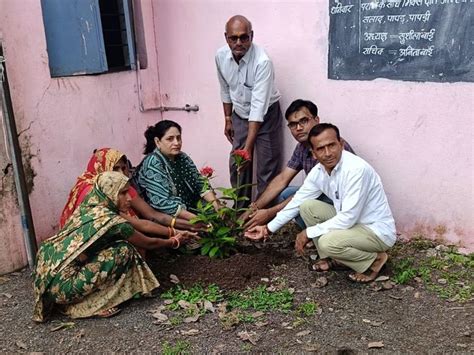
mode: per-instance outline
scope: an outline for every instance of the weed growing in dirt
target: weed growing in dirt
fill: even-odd
[[[284,290],[270,292],[265,285],[260,285],[253,289],[248,289],[242,293],[240,292],[233,292],[228,297],[228,306],[232,309],[238,308],[239,309],[253,309],[258,311],[279,310],[287,312],[291,309],[293,302],[293,294],[287,289],[282,289]]]
[[[256,322],[256,321],[255,317],[251,314],[242,312],[238,314],[239,321],[242,323],[249,323],[251,324]]]
[[[222,300],[222,294],[217,285],[210,285],[205,288],[198,284],[186,290],[182,285],[178,285],[167,291],[162,294],[161,298],[174,301],[167,306],[171,310],[176,310],[180,308],[178,302],[181,300],[194,304],[201,302],[207,301],[212,302],[217,302]]]
[[[443,246],[435,248],[435,244],[431,241],[418,239],[408,243],[404,243],[397,246],[394,253],[395,257],[392,261],[393,271],[393,280],[399,284],[407,284],[418,276],[422,281],[428,290],[435,292],[441,298],[454,301],[465,302],[473,299],[474,293],[474,254],[465,255],[457,253],[455,247],[447,247]],[[425,252],[420,254],[420,250]]]
[[[180,355],[189,354],[190,352],[191,346],[188,342],[179,340],[175,343],[177,344],[172,345],[168,342],[167,341],[162,344],[162,350],[161,354],[164,355]]]
[[[246,343],[241,346],[241,348],[242,352],[246,352],[247,353],[252,351],[253,347],[251,344]]]
[[[405,284],[414,279],[417,275],[417,270],[413,267],[414,263],[413,258],[400,259],[399,262],[394,265],[394,274],[393,279],[396,283],[401,284]]]
[[[310,301],[301,304],[297,307],[296,312],[301,315],[307,317],[313,316],[316,312],[318,308],[318,304],[314,302]]]

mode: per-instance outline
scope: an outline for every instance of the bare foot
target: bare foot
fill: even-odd
[[[387,261],[388,260],[388,256],[386,252],[380,252],[382,253],[377,253],[377,257],[369,268],[365,273],[353,273],[348,276],[353,281],[359,283],[367,283],[372,281],[376,279],[380,271]]]

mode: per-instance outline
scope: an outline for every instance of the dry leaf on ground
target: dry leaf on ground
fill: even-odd
[[[206,300],[205,300],[203,305],[205,310],[210,312],[213,313],[215,312],[215,309],[213,305],[210,301]]]
[[[180,282],[179,278],[175,275],[174,274],[170,274],[169,277],[171,282],[175,284],[179,284]]]
[[[310,343],[303,345],[302,349],[305,351],[312,352],[318,352],[320,350],[321,346],[320,344],[316,343]]]
[[[255,318],[257,318],[262,317],[265,313],[261,311],[258,311],[251,314],[251,316]]]
[[[311,333],[311,330],[307,330],[299,332],[295,335],[298,337],[300,337],[308,335]]]
[[[181,335],[192,336],[199,334],[201,332],[197,329],[192,329],[188,330],[181,330],[180,333]]]
[[[183,309],[187,309],[192,308],[193,305],[191,303],[184,300],[179,300],[177,304]]]
[[[377,342],[372,342],[368,343],[368,347],[369,349],[374,348],[382,348],[384,347],[384,343],[381,341]]]
[[[322,276],[320,277],[318,277],[314,283],[311,283],[311,287],[316,288],[321,288],[327,285],[328,283],[328,279],[326,277]]]
[[[199,320],[200,316],[201,315],[197,314],[196,315],[184,318],[183,322],[186,323],[190,323],[197,322]]]
[[[60,322],[60,323],[50,329],[51,332],[54,332],[63,329],[69,329],[74,327],[75,325],[75,323],[73,322]]]
[[[256,332],[252,331],[242,331],[237,334],[239,338],[243,340],[244,341],[248,341],[254,345],[258,344],[257,343],[260,338],[259,336]]]
[[[161,313],[166,307],[162,305],[157,308],[149,311],[152,315],[152,317],[156,319],[156,322],[153,323],[156,324],[163,323],[168,321],[168,316],[165,314]]]
[[[27,349],[27,347],[26,343],[25,343],[22,341],[17,341],[16,344],[20,349]]]

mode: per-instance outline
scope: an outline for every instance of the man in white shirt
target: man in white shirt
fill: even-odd
[[[314,156],[319,162],[309,173],[302,186],[287,205],[268,225],[255,227],[247,232],[247,237],[254,240],[267,239],[270,232],[275,232],[299,213],[308,227],[297,235],[295,245],[296,251],[302,255],[306,244],[312,240],[316,246],[321,259],[312,268],[317,271],[326,271],[341,264],[355,270],[349,276],[352,281],[366,283],[375,279],[388,258],[386,251],[395,243],[396,237],[395,223],[379,176],[367,162],[351,153],[344,151],[338,128],[330,123],[321,123],[312,128],[308,137]],[[334,206],[315,199],[323,193],[333,200]]]
[[[263,49],[252,43],[253,37],[252,24],[244,16],[236,15],[229,19],[226,25],[225,34],[227,45],[218,50],[215,57],[225,119],[225,134],[232,146],[232,151],[239,149],[245,150],[252,160],[255,148],[257,164],[257,194],[263,192],[269,182],[279,173],[282,144],[282,115],[279,104],[280,94],[274,83],[274,73],[273,64]],[[240,186],[252,183],[252,162],[248,163],[238,173],[231,156],[230,162],[231,184],[236,187],[238,178]],[[246,207],[250,202],[252,188],[249,186],[239,191],[239,195],[249,197],[239,207]]]

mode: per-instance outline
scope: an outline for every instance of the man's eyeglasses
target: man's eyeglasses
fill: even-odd
[[[235,43],[240,39],[240,42],[243,43],[247,43],[250,39],[250,35],[248,34],[242,34],[244,35],[236,36],[237,35],[231,36],[227,36],[227,38],[230,42]]]
[[[311,118],[307,117],[304,117],[299,120],[294,122],[291,122],[287,124],[288,128],[289,128],[292,130],[296,129],[298,126],[299,124],[302,128],[303,127],[309,122]]]

